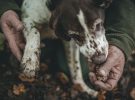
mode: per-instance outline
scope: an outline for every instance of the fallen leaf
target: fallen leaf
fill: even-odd
[[[98,100],[106,100],[106,99],[105,95],[106,91],[101,91],[103,90],[99,91],[98,98]]]
[[[131,96],[133,100],[135,100],[135,88],[133,88],[130,93],[130,97]]]
[[[69,82],[69,78],[63,73],[61,72],[57,74],[57,76],[61,83],[65,85],[66,84]]]
[[[34,82],[35,81],[35,77],[30,77],[30,78],[21,73],[19,76],[19,78],[21,81],[28,82]]]
[[[73,89],[77,91],[82,92],[83,90],[82,86],[79,84],[74,84],[73,87]]]
[[[18,84],[20,85],[13,85],[13,93],[16,95],[20,95],[26,92],[26,89],[24,85],[22,84]]]
[[[40,70],[44,71],[43,72],[48,70],[48,65],[44,63],[41,63],[40,66]]]

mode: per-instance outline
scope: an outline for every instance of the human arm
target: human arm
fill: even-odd
[[[117,47],[112,45],[109,46],[109,51],[107,59],[105,63],[99,66],[98,67],[99,69],[94,71],[90,73],[90,78],[92,82],[93,83],[98,87],[104,90],[112,90],[117,84],[123,72],[125,61],[125,56],[123,52]],[[96,67],[98,66],[94,65],[94,67]],[[106,79],[103,79],[104,78]]]
[[[91,81],[97,86],[105,90],[112,90],[117,84],[123,72],[124,66],[125,63],[132,50],[135,48],[135,27],[134,29],[135,23],[134,19],[135,17],[135,2],[132,0],[114,0],[110,8],[107,10],[106,14],[106,24],[105,22],[106,28],[106,36],[108,40],[110,45],[109,54],[107,60],[104,64],[100,65],[99,72],[100,75],[104,73],[102,73],[103,71],[105,72],[105,76],[107,76],[107,80],[103,82],[104,81],[101,81],[97,80],[97,76],[95,74],[96,72],[90,74]]]

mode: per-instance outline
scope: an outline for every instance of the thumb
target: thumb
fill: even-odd
[[[117,58],[112,56],[110,57],[109,55],[105,63],[99,67],[98,72],[97,72],[99,76],[105,76],[105,77],[109,75],[111,69],[116,65],[117,65],[117,64],[116,60],[117,62]]]
[[[13,32],[9,27],[8,25],[5,25],[5,29],[4,27],[3,31],[5,34],[5,36],[9,44],[9,46],[12,52],[20,62],[21,58],[21,53],[16,43],[15,36],[14,38]]]
[[[119,61],[119,53],[116,47],[114,46],[110,46],[107,59],[105,63],[99,66],[101,67],[98,69],[98,74],[102,76],[103,74],[103,76],[107,76],[110,72],[110,71],[112,68],[113,67],[117,65]]]
[[[21,32],[22,31],[24,27],[22,22],[20,20],[17,14],[16,14],[13,16],[12,17],[10,21],[10,23],[14,29],[18,32]]]
[[[96,74],[94,72],[90,72],[89,74],[89,78],[92,84],[96,83],[94,82],[97,81]]]

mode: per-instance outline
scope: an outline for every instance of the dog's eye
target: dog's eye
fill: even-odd
[[[96,6],[103,7],[104,5],[104,0],[94,0],[94,2]]]
[[[96,6],[103,8],[105,8],[109,7],[110,3],[113,1],[111,0],[93,0]]]

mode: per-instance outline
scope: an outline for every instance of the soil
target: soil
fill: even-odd
[[[130,62],[126,65],[129,67],[125,68],[124,74],[119,83],[119,84],[113,91],[109,92],[101,92],[98,98],[95,99],[90,96],[86,93],[84,93],[80,91],[82,89],[78,86],[80,85],[74,85],[72,84],[70,79],[67,75],[62,72],[58,72],[56,73],[52,72],[49,68],[50,65],[53,65],[50,59],[47,59],[42,62],[41,63],[40,70],[37,75],[35,79],[32,80],[28,79],[21,79],[20,76],[20,68],[19,64],[15,58],[13,57],[9,51],[3,51],[0,55],[0,100],[135,100],[135,78],[134,71],[135,73],[134,66],[135,68],[134,59],[135,58],[133,55],[132,57],[132,61],[130,58]]]

